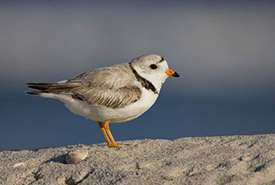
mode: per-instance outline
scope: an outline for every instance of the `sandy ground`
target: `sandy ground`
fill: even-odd
[[[80,145],[52,148],[41,149],[33,151],[21,150],[23,151],[5,151],[0,153],[0,184],[20,185],[23,184],[70,184],[139,184],[207,184],[211,185],[220,184],[248,185],[259,184],[270,185],[275,183],[275,134],[268,135],[239,136],[219,137],[183,138],[171,141],[169,140],[136,140],[132,141],[118,142],[121,146],[119,149],[109,148],[104,144],[92,145],[88,146],[84,145]],[[65,159],[65,154],[70,151],[77,148],[87,148],[88,154],[86,159],[76,164],[66,164]]]

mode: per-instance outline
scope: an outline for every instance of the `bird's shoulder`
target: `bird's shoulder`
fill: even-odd
[[[135,81],[135,76],[132,71],[128,63],[124,63],[122,64],[118,64],[106,67],[100,68],[87,72],[81,74],[75,77],[71,80],[72,83],[79,82],[88,86],[91,88],[95,86],[99,86],[104,88],[108,88],[117,89],[126,86],[132,86],[134,81]]]

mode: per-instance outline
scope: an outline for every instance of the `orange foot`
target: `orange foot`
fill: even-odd
[[[98,124],[106,140],[108,147],[112,147],[119,148],[119,146],[114,139],[111,133],[109,125],[110,121],[111,120],[106,120],[108,121],[105,121],[104,125],[103,122],[98,122]]]

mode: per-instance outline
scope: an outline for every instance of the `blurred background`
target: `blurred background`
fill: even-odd
[[[18,1],[0,0],[0,7],[0,111],[0,151],[44,148],[64,145],[105,143],[105,140],[96,122],[71,113],[64,107],[63,103],[56,100],[24,95],[27,90],[26,82],[54,82],[70,78],[80,73],[108,65],[126,62],[140,55],[151,53],[162,55],[169,62],[169,67],[180,74],[181,78],[169,78],[164,85],[158,100],[152,108],[139,118],[125,123],[111,124],[112,133],[117,141],[140,139],[175,139],[185,137],[264,134],[275,133],[275,1],[242,1],[238,0],[218,1],[187,1],[175,0],[105,1],[66,0],[52,1]]]

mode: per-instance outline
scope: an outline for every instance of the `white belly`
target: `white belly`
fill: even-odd
[[[142,95],[140,99],[136,102],[122,108],[109,108],[104,106],[98,105],[90,105],[83,101],[74,99],[69,96],[65,95],[62,95],[44,94],[40,96],[45,97],[58,99],[63,102],[64,102],[66,107],[72,112],[92,120],[104,122],[109,119],[111,123],[116,123],[128,121],[134,119],[138,117],[148,110],[154,103],[156,100],[159,94],[155,94],[151,91],[147,91],[149,90],[142,89]]]

